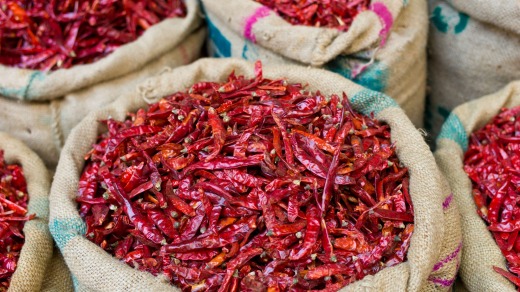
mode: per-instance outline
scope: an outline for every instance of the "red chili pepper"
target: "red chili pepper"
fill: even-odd
[[[331,263],[333,264],[327,264],[308,271],[306,275],[305,274],[305,278],[310,280],[314,280],[339,274],[347,274],[347,275],[353,272],[351,267],[350,267],[346,265],[339,264],[335,264]]]
[[[128,196],[130,199],[140,194],[153,188],[153,183],[150,181],[148,181],[134,188],[128,195]],[[77,199],[78,203],[80,200],[78,197]]]
[[[148,216],[152,222],[154,222],[157,227],[163,232],[163,234],[174,240],[178,238],[178,233],[175,229],[171,218],[162,212],[157,210],[149,210],[148,212]]]
[[[180,239],[181,241],[185,241],[190,239],[193,238],[198,231],[203,219],[204,219],[205,215],[201,208],[199,207],[196,212],[197,213],[194,217],[190,219],[188,224],[186,226],[182,232]]]
[[[403,212],[398,212],[390,210],[379,208],[375,208],[373,211],[375,215],[389,220],[405,222],[413,222],[414,220],[413,215]]]
[[[246,167],[250,166],[259,165],[263,159],[263,155],[254,155],[247,158],[243,159],[231,157],[227,157],[217,160],[219,161],[203,162],[199,162],[191,165],[184,170],[184,174],[197,169],[213,170],[220,169],[228,169]]]
[[[413,226],[413,214],[408,186],[408,171],[398,163],[388,126],[353,111],[346,96],[333,95],[330,99],[317,92],[306,92],[301,85],[281,80],[263,79],[260,63],[255,66],[256,77],[251,79],[231,74],[226,83],[204,82],[193,85],[188,92],[177,92],[131,115],[124,121],[106,120],[108,132],[103,134],[86,157],[88,161],[80,181],[77,200],[80,212],[87,225],[87,238],[129,265],[156,275],[163,274],[174,284],[186,291],[227,291],[252,287],[270,291],[301,291],[314,290],[333,291],[380,270],[384,266],[405,261]],[[506,237],[503,242],[514,248]]]
[[[285,153],[285,158],[289,166],[295,165],[294,164],[294,160],[293,149],[291,145],[290,137],[286,130],[285,122],[281,120],[281,119],[275,112],[276,110],[280,111],[284,111],[282,109],[278,108],[273,108],[272,112],[271,113],[272,117],[276,123],[279,128],[285,148],[284,147]]]
[[[500,274],[506,278],[518,287],[520,287],[520,278],[498,267],[494,266],[493,267],[493,268],[496,272]]]
[[[161,244],[165,239],[153,225],[150,221],[139,212],[128,198],[120,184],[116,181],[112,174],[105,168],[100,169],[100,175],[103,179],[109,191],[114,195],[116,199],[123,208],[123,209],[128,216],[130,220],[135,226],[139,230],[140,230],[147,239],[157,244]]]
[[[207,157],[206,156],[206,161],[210,161],[218,155],[224,145],[226,138],[226,132],[224,128],[224,125],[211,106],[208,111],[208,115],[209,125],[211,126],[213,133],[214,145],[214,149],[212,153]]]
[[[311,205],[307,211],[307,227],[304,239],[302,246],[299,247],[292,250],[290,256],[290,260],[297,260],[301,258],[310,254],[312,249],[315,245],[319,234],[320,227],[319,210],[315,207]]]
[[[228,291],[227,289],[235,271],[243,265],[248,261],[254,257],[259,255],[263,252],[263,248],[254,248],[247,250],[240,254],[235,258],[228,263],[227,267],[226,276],[219,291],[222,292]]]
[[[173,190],[172,188],[167,186],[166,189],[166,195],[169,200],[174,208],[178,210],[184,214],[189,216],[191,217],[195,216],[195,211],[192,207],[177,196],[173,194]]]
[[[47,71],[62,68],[68,68],[74,65],[92,63],[111,53],[119,47],[138,38],[148,28],[166,18],[173,17],[184,17],[186,13],[186,8],[183,1],[169,0],[142,1],[135,5],[132,1],[99,1],[59,0],[50,2],[41,0],[9,0],[2,2],[2,12],[0,12],[0,63],[9,66]],[[141,130],[147,131],[153,128],[143,129],[129,131],[135,134]],[[122,10],[125,13],[115,13]]]
[[[2,197],[0,197],[0,203],[4,205],[6,205],[7,208],[12,210],[15,213],[23,216],[24,215],[27,213],[27,210],[23,207],[9,200]]]
[[[319,205],[322,212],[326,212],[332,197],[332,189],[335,182],[335,178],[339,162],[339,155],[342,144],[339,144],[335,152],[326,177],[321,204]]]

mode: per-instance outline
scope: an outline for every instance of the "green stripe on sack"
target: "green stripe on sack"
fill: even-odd
[[[448,139],[453,141],[457,143],[462,148],[465,153],[468,147],[468,137],[466,133],[465,129],[461,121],[457,115],[452,112],[448,117],[443,125],[440,133],[436,140],[444,139]]]
[[[393,99],[382,93],[374,91],[367,89],[365,89],[358,92],[349,98],[353,108],[357,111],[361,112],[365,115],[369,115],[372,113],[377,114],[383,110],[390,107],[399,107],[397,103]]]
[[[83,236],[86,232],[86,224],[79,218],[71,218],[67,219],[63,218],[55,219],[49,224],[50,231],[54,238],[61,251],[71,239],[77,236]]]

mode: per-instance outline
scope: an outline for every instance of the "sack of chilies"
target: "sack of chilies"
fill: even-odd
[[[0,291],[39,291],[44,288],[49,270],[49,266],[53,253],[53,241],[48,227],[50,178],[43,162],[36,154],[20,141],[5,133],[0,133],[0,203],[1,207],[0,224],[0,239],[2,243],[0,249],[0,266],[1,270],[0,279]],[[50,287],[62,291],[67,291],[67,287],[62,284]]]
[[[416,126],[422,126],[425,103],[426,75],[427,5],[424,1],[307,1],[305,5],[300,1],[240,0],[221,1],[217,0],[203,0],[202,4],[205,14],[209,32],[209,53],[215,57],[237,57],[252,60],[260,59],[266,64],[294,64],[323,68],[337,73],[369,89],[384,93],[395,99]]]
[[[464,103],[498,91],[509,83],[520,78],[520,71],[518,65],[520,61],[520,52],[518,48],[520,41],[520,7],[516,0],[508,0],[499,2],[470,0],[471,1],[456,0],[452,1],[436,0],[429,1],[430,15],[428,78],[430,91],[429,93],[425,127],[435,136],[439,134],[441,127],[451,111],[457,106]]]
[[[0,83],[0,130],[8,132],[23,141],[41,157],[49,168],[55,168],[62,146],[71,129],[89,112],[111,102],[125,91],[134,89],[137,83],[166,69],[188,64],[199,57],[201,48],[205,38],[205,29],[201,27],[200,9],[197,0],[137,1],[54,1],[22,1],[8,0],[4,6],[5,10],[0,16]]]
[[[456,107],[447,119],[437,139],[435,157],[441,170],[448,179],[461,213],[464,246],[460,268],[460,276],[465,286],[471,291],[513,291],[520,286],[518,252],[520,252],[520,238],[518,238],[518,182],[520,178],[517,172],[520,165],[519,137],[520,105],[520,82],[516,81],[509,84],[498,92],[465,103]]]
[[[263,65],[236,59],[204,59],[147,80],[135,91],[122,96],[106,107],[90,114],[73,130],[64,147],[51,190],[51,232],[64,257],[79,290],[234,291],[246,289],[287,291],[291,289],[351,291],[369,289],[389,291],[449,290],[456,276],[461,248],[461,233],[458,213],[447,184],[437,168],[433,156],[420,134],[394,100],[380,93],[366,89],[341,76],[324,70],[288,65]]]

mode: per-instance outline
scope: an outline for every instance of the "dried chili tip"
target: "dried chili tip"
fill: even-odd
[[[0,217],[0,222],[7,221],[28,221],[33,219],[36,218],[36,214],[29,214],[31,215],[21,217],[11,216],[4,216]]]
[[[506,278],[518,287],[520,287],[520,278],[505,270],[499,267],[493,266],[494,271],[498,273]]]

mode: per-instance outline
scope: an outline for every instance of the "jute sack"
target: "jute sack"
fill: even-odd
[[[49,210],[49,202],[50,178],[46,169],[41,159],[25,145],[20,141],[7,134],[0,132],[0,149],[4,150],[5,159],[7,164],[18,164],[22,166],[24,175],[26,180],[29,199],[28,204],[28,214],[36,214],[35,218],[25,223],[23,230],[25,242],[22,248],[15,272],[12,277],[8,291],[39,291],[44,280],[48,265],[52,257],[53,241],[48,228]]]
[[[48,267],[42,287],[40,291],[43,292],[53,292],[58,291],[63,292],[70,291],[74,291],[73,283],[70,272],[58,248],[54,247],[53,255]]]
[[[520,79],[520,49],[520,7],[517,0],[490,1],[480,0],[434,0],[430,2],[429,64],[429,85],[431,89],[427,109],[425,126],[434,136],[438,134],[444,121],[455,107],[466,102],[497,91],[512,81]]]
[[[392,140],[396,145],[398,156],[411,173],[410,188],[415,214],[415,230],[412,236],[407,261],[398,265],[383,270],[349,286],[342,291],[362,291],[371,288],[375,291],[411,291],[448,290],[456,276],[461,245],[461,232],[457,208],[451,201],[451,196],[447,183],[438,170],[432,154],[419,133],[394,100],[380,93],[366,89],[339,75],[323,70],[284,65],[264,65],[263,75],[267,78],[288,78],[289,82],[309,83],[309,90],[319,90],[325,95],[345,92],[349,97],[354,109],[365,114],[374,113],[376,118],[390,124]],[[135,270],[113,257],[85,238],[86,226],[79,215],[75,201],[79,178],[84,165],[84,157],[101,132],[105,131],[98,121],[110,117],[123,121],[125,115],[161,98],[178,91],[184,91],[198,81],[224,81],[233,70],[236,75],[254,76],[254,64],[239,59],[202,59],[188,66],[180,67],[161,75],[149,79],[141,85],[139,89],[122,96],[107,107],[91,113],[73,129],[64,147],[51,190],[50,206],[51,210],[50,229],[75,279],[75,284],[87,289],[99,291],[179,291],[168,284],[164,277],[155,277],[148,273]]]
[[[514,291],[514,286],[506,279],[493,270],[491,266],[497,266],[506,269],[505,259],[483,220],[477,213],[477,209],[472,196],[472,183],[463,169],[463,158],[468,146],[468,138],[471,133],[479,129],[489,122],[492,118],[498,114],[501,108],[510,108],[520,105],[520,83],[518,81],[510,84],[498,92],[463,104],[455,108],[444,124],[437,140],[437,149],[435,153],[435,157],[440,169],[448,178],[462,217],[462,225],[464,246],[460,271],[460,275],[465,286],[471,291]]]
[[[294,63],[307,66],[322,67],[340,74],[367,88],[384,93],[394,98],[417,127],[422,126],[425,101],[427,22],[427,1],[418,0],[404,1],[384,0],[372,1],[370,9],[357,15],[348,31],[344,32],[334,29],[292,25],[270,9],[252,0],[202,0],[209,29],[209,41],[210,53],[216,57],[240,57],[250,60],[260,59],[266,64]]]
[[[97,109],[111,102],[124,92],[133,89],[140,82],[149,77],[157,74],[166,68],[170,68],[191,63],[198,58],[205,38],[205,29],[201,27],[200,9],[197,0],[186,0],[187,8],[187,17],[166,19],[150,28],[138,39],[119,48],[111,54],[91,64],[74,66],[68,69],[61,69],[46,73],[39,71],[13,68],[0,65],[0,117],[0,131],[6,131],[23,141],[43,158],[47,166],[52,169],[56,166],[63,143],[71,129],[90,111]]]

